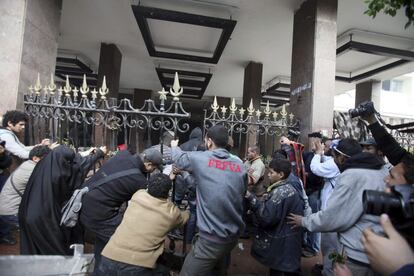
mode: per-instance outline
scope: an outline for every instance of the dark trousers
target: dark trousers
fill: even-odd
[[[201,238],[195,237],[193,247],[186,257],[181,271],[179,276],[203,276],[212,275],[219,276],[226,275],[227,266],[226,265],[226,258],[230,253],[236,244],[237,240],[226,244],[222,244],[211,242]]]
[[[18,227],[18,221],[17,216],[11,215],[0,215],[0,238],[6,237],[10,235],[13,228],[14,228]]]
[[[95,267],[95,271],[99,268],[101,260],[101,254],[108,241],[108,240],[100,238],[98,235],[95,238],[94,249]]]
[[[103,256],[102,255],[99,266],[96,272],[96,275],[101,276],[129,276],[129,275],[133,276],[137,275],[142,276],[153,276],[154,274],[153,269],[143,267],[124,263],[112,260]]]
[[[195,201],[189,201],[190,212],[190,216],[186,227],[186,241],[187,243],[191,243],[193,239],[196,232],[196,224],[197,220],[196,211],[196,205]]]
[[[321,243],[321,233],[317,232],[313,232],[305,231],[304,234],[304,243],[303,245],[304,249],[314,254],[316,254],[320,251]],[[320,209],[320,207],[319,192],[313,192],[308,198],[309,204],[312,209],[312,213],[317,213]]]
[[[289,272],[278,271],[276,270],[270,269],[270,271],[269,276],[296,276],[301,275],[301,274]]]

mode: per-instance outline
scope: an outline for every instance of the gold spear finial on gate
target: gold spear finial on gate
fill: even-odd
[[[183,93],[183,89],[184,88],[180,87],[179,81],[178,74],[179,73],[175,72],[174,83],[172,89],[170,87],[170,93],[173,97],[174,102],[175,101],[179,101],[179,96]]]
[[[82,98],[87,98],[87,93],[89,92],[89,88],[87,84],[86,75],[85,73],[83,76],[83,83],[81,87],[80,86],[80,91],[82,95]]]
[[[260,118],[262,111],[261,113],[260,109],[257,109],[256,112],[255,112],[258,119]]]
[[[287,118],[286,117],[288,114],[286,110],[286,108],[285,104],[283,105],[282,106],[282,111],[281,109],[280,113],[283,118]]]
[[[65,96],[66,97],[70,97],[70,93],[72,89],[69,82],[69,78],[67,74],[66,77],[66,83],[64,88]]]
[[[271,113],[269,101],[267,101],[266,107],[264,111],[264,114],[268,117]]]
[[[40,92],[42,88],[40,81],[40,75],[38,72],[37,79],[36,83],[34,87],[34,88],[36,95],[40,95]]]
[[[217,99],[215,95],[213,103],[211,106],[211,107],[213,110],[213,112],[217,112],[218,108],[219,110],[219,105],[217,103]]]
[[[252,115],[255,110],[253,106],[253,100],[251,99],[249,107],[247,108],[248,114],[248,115]]]
[[[101,99],[104,100],[106,99],[106,96],[104,95],[108,94],[109,91],[106,84],[106,76],[104,76],[103,79],[102,85],[100,89],[99,87],[99,94],[101,95]]]
[[[56,86],[55,82],[54,81],[54,76],[52,72],[50,82],[48,86],[48,90],[49,90],[51,95],[54,95],[55,94]]]
[[[232,101],[229,109],[232,114],[234,114],[237,110],[236,103],[235,105],[235,100],[236,99],[232,98]]]

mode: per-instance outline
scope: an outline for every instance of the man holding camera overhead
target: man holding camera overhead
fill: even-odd
[[[333,147],[333,156],[336,163],[341,172],[337,180],[334,191],[328,200],[327,205],[325,209],[306,217],[290,214],[289,219],[291,224],[304,227],[310,231],[323,232],[338,232],[339,244],[343,247],[347,257],[347,264],[353,275],[372,275],[373,272],[361,241],[363,229],[370,228],[377,232],[383,232],[379,224],[379,217],[371,215],[365,214],[362,199],[363,190],[370,190],[383,191],[385,188],[384,178],[388,173],[384,166],[383,161],[371,153],[363,152],[361,147],[357,141],[349,138],[345,138],[340,141],[337,146]]]
[[[369,229],[365,229],[363,237],[363,243],[370,262],[374,269],[382,274],[405,275],[414,275],[414,262],[413,239],[412,232],[414,221],[414,210],[412,204],[405,202],[407,198],[413,198],[414,192],[414,156],[401,147],[398,143],[385,129],[379,122],[375,114],[379,115],[375,109],[372,102],[363,102],[356,109],[349,111],[356,113],[354,117],[359,116],[368,122],[368,126],[377,144],[377,148],[382,151],[394,167],[390,170],[389,175],[385,178],[386,186],[386,192],[391,194],[392,197],[402,199],[405,203],[404,210],[401,205],[400,214],[381,215],[381,222],[387,237],[378,236]],[[402,218],[398,222],[392,215],[400,215]],[[399,231],[398,233],[390,221],[392,221]],[[408,239],[410,246],[404,238]]]

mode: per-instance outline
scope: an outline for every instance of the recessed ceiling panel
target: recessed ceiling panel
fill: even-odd
[[[196,53],[200,55],[211,57],[213,56],[215,49],[219,41],[222,31],[221,29],[212,28],[182,23],[164,21],[160,20],[148,19],[148,24],[155,48],[158,51],[164,51],[168,49],[170,52],[182,54],[188,51],[192,54]],[[191,36],[191,40],[187,38]]]
[[[226,19],[206,16],[156,8],[136,5],[132,7],[136,21],[139,27],[149,54],[150,56],[163,58],[178,59],[189,61],[211,63],[217,64],[232,33],[237,21]],[[184,45],[183,41],[188,41]],[[178,31],[181,27],[182,31]]]
[[[384,61],[385,57],[371,54],[364,53],[353,51],[349,51],[338,56],[337,55],[336,64],[336,71],[341,72],[355,72],[370,66],[370,65],[374,65],[380,62]]]
[[[350,82],[362,80],[382,72],[402,65],[409,62],[414,61],[414,51],[402,49],[386,47],[382,45],[377,45],[359,42],[357,41],[351,40],[336,49],[337,60],[342,56],[347,55],[348,59],[344,63],[342,68],[337,64],[336,70],[339,74],[336,76],[336,80]],[[383,63],[385,60],[390,62],[386,64],[377,66],[373,69],[373,65]],[[350,58],[349,55],[350,51],[354,55],[359,55],[359,58]],[[363,61],[364,66],[356,67],[356,66]],[[353,60],[353,65],[349,64],[348,60]],[[349,74],[349,76],[341,76],[340,74],[344,74]],[[371,64],[366,63],[371,58]],[[388,60],[392,59],[393,61]]]

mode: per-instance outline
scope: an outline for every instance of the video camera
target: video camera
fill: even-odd
[[[348,111],[351,118],[354,118],[360,116],[366,116],[374,114],[375,114],[379,113],[375,110],[373,102],[369,101],[364,101],[366,102],[363,102],[357,107]]]
[[[391,193],[372,190],[365,190],[363,193],[363,204],[365,213],[378,216],[384,213],[388,214],[394,226],[408,241],[413,248],[414,246],[414,230],[413,232],[414,224],[414,185],[410,184],[403,184],[401,185],[396,185],[391,187]]]
[[[291,128],[289,129],[288,130],[287,136],[289,138],[287,139],[297,142],[300,136],[300,131],[299,129]]]

